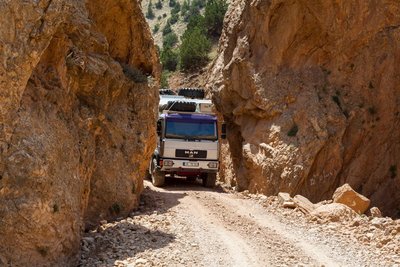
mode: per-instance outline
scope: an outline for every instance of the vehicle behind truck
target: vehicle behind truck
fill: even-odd
[[[204,98],[204,91],[200,89],[193,89],[186,88],[178,90],[178,95],[174,95],[172,91],[164,90],[160,91],[159,115],[157,123],[157,146],[152,157],[149,168],[149,176],[155,186],[164,186],[166,176],[184,178],[191,180],[202,179],[204,187],[213,187],[216,181],[216,177],[219,167],[220,148],[219,143],[219,138],[225,138],[224,127],[220,136],[218,129],[218,119],[215,113],[213,113],[213,106],[211,100]]]

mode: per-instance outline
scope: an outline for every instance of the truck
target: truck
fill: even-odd
[[[214,187],[216,182],[216,176],[219,169],[220,149],[220,138],[226,138],[225,127],[223,122],[219,128],[218,116],[213,111],[213,105],[211,99],[205,99],[204,89],[183,88],[179,90],[176,96],[172,90],[160,90],[159,114],[157,122],[157,146],[152,156],[149,166],[148,176],[156,187],[160,187],[164,185],[166,176],[181,178],[185,178],[193,181],[197,179],[202,179],[204,187]]]

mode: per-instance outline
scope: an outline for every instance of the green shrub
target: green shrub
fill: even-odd
[[[174,7],[177,3],[176,0],[169,0],[169,5],[170,7]]]
[[[158,32],[160,28],[160,24],[158,22],[156,25],[155,23],[153,30],[153,34],[157,33]]]
[[[155,7],[158,9],[162,9],[163,5],[161,0],[158,0],[158,2],[156,2]]]
[[[169,84],[168,81],[170,73],[169,72],[164,70],[161,75],[161,88],[169,88]]]
[[[121,64],[121,66],[126,77],[135,82],[136,83],[147,83],[147,76],[144,74],[139,70],[134,67],[127,64]]]
[[[179,14],[171,14],[171,16],[168,20],[168,22],[172,25],[176,23],[179,19]]]
[[[181,10],[181,6],[179,2],[177,2],[171,10],[171,15],[177,14],[178,16],[179,14],[179,13]]]
[[[117,215],[122,211],[122,209],[120,205],[121,204],[115,203],[109,208],[110,213],[113,213]]]
[[[172,32],[171,24],[168,22],[167,23],[163,29],[162,32],[163,36],[164,36]]]
[[[205,16],[205,26],[207,29],[209,35],[211,36],[218,37],[221,35],[223,27],[223,23],[224,17],[228,7],[226,0],[208,0],[205,9],[204,18]]]
[[[178,36],[173,32],[166,34],[163,38],[163,47],[164,49],[168,48],[172,48],[173,47],[177,44],[178,40]]]
[[[294,124],[287,134],[289,137],[293,137],[297,135],[298,130],[299,130],[297,125],[295,124]]]
[[[197,69],[197,68],[201,67],[207,63],[208,59],[208,53],[211,47],[211,43],[204,34],[203,30],[198,27],[194,27],[194,28],[186,30],[182,37],[182,44],[180,48],[180,64],[183,70]]]
[[[179,60],[179,54],[169,47],[162,49],[162,51],[160,57],[161,62],[164,70],[173,71],[175,71],[177,68]]]
[[[152,8],[152,2],[150,1],[148,5],[147,13],[146,14],[146,18],[149,19],[154,19],[155,15]]]

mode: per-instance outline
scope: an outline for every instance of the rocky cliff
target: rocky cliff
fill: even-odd
[[[138,198],[142,190],[142,182],[149,157],[155,146],[155,135],[154,122],[156,118],[157,87],[160,71],[156,50],[138,2],[126,0],[86,1],[44,0],[40,1],[7,1],[0,4],[0,124],[0,266],[76,266],[81,234],[84,227],[96,224],[99,220],[112,218],[126,214],[138,204]]]
[[[304,195],[315,201],[331,197],[335,189],[341,184],[348,183],[356,190],[365,195],[387,215],[400,216],[400,176],[399,172],[400,162],[400,71],[398,63],[400,59],[400,2],[393,0],[377,1],[279,1],[253,1],[235,0],[231,5],[225,20],[224,32],[220,41],[219,56],[209,74],[208,86],[213,92],[215,102],[229,124],[229,138],[239,190],[248,189],[252,192],[275,194],[281,191]]]

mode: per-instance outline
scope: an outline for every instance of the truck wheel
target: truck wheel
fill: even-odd
[[[160,187],[164,185],[165,183],[165,173],[159,170],[158,171],[156,167],[157,165],[157,161],[155,157],[152,161],[152,169],[151,176],[152,184],[157,187]]]
[[[178,90],[178,95],[180,96],[184,96],[189,98],[193,98],[204,99],[205,95],[205,93],[204,89],[196,88],[183,88]]]
[[[203,186],[210,188],[213,188],[215,186],[216,180],[216,173],[210,173],[205,177],[203,179]]]

